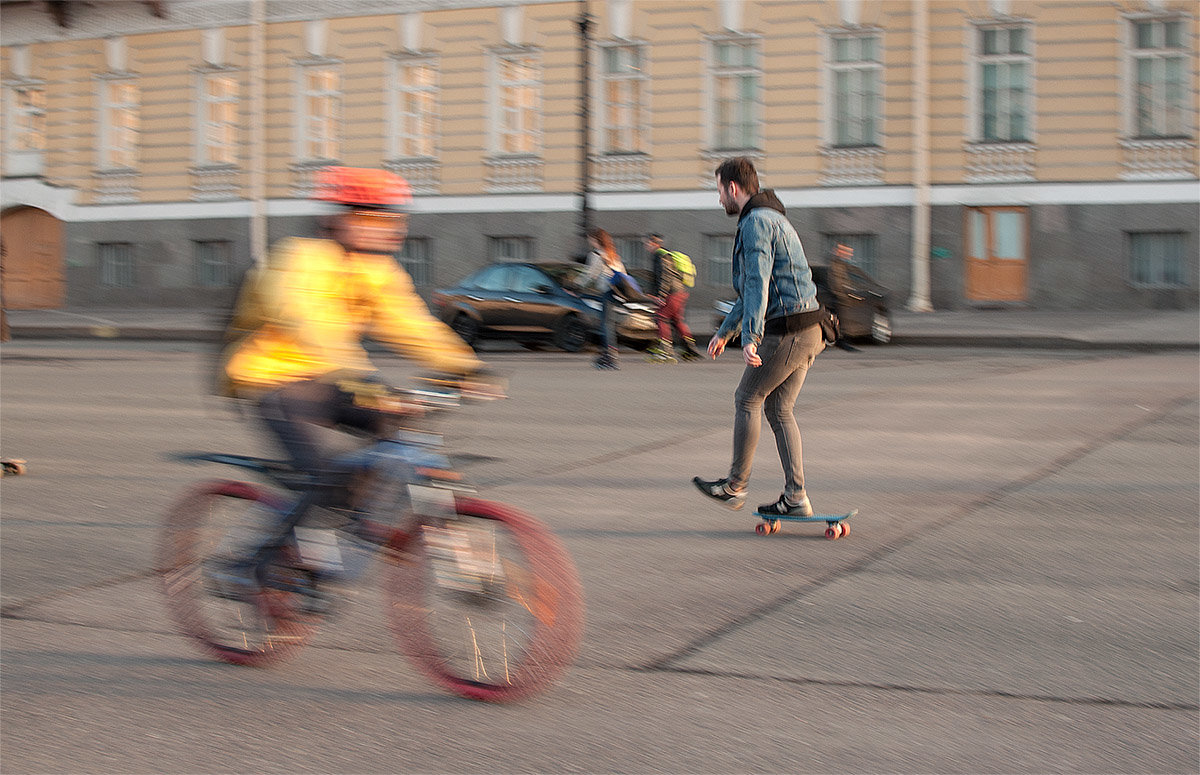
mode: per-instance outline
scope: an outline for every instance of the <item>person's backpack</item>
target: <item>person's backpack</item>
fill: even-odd
[[[684,286],[690,288],[695,286],[696,270],[692,261],[689,256],[683,253],[675,251],[668,251],[673,259],[675,268],[680,274]]]

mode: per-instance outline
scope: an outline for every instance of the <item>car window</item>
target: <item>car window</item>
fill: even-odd
[[[551,284],[545,274],[538,270],[527,266],[512,267],[512,273],[509,278],[509,289],[515,292],[528,293],[534,293],[539,286],[546,286]]]
[[[511,267],[496,265],[484,269],[463,283],[464,287],[473,289],[498,291],[506,289],[506,277]]]

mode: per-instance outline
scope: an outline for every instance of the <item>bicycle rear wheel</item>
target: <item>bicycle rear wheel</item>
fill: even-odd
[[[244,558],[262,532],[265,521],[272,519],[282,506],[270,492],[243,482],[211,481],[200,484],[182,497],[168,514],[160,536],[156,566],[166,595],[167,607],[180,632],[197,641],[205,652],[223,661],[239,665],[258,666],[288,658],[306,644],[320,618],[302,612],[303,595],[295,591],[311,581],[292,550],[285,550],[268,566],[268,583],[261,586],[235,584],[230,580],[229,565]]]
[[[387,582],[392,624],[401,647],[414,664],[441,686],[469,699],[507,703],[536,693],[550,686],[574,660],[583,632],[584,604],[578,575],[569,554],[553,534],[536,519],[508,507],[475,499],[457,498],[456,518],[420,526],[410,555],[393,561]]]

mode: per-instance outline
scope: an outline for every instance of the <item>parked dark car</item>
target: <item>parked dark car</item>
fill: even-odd
[[[878,283],[863,270],[853,265],[848,266],[849,286],[845,291],[847,303],[839,305],[829,285],[829,266],[814,264],[811,268],[817,289],[818,299],[838,316],[842,337],[848,339],[867,339],[878,344],[889,344],[892,339],[892,320],[889,303],[890,291]],[[716,301],[715,328],[719,327],[732,305],[731,301]]]
[[[511,338],[531,347],[547,341],[568,352],[577,352],[600,337],[602,303],[598,295],[581,291],[574,282],[584,266],[569,262],[544,263],[499,262],[488,265],[450,288],[435,291],[431,300],[434,314],[447,323],[469,344],[485,339]],[[621,303],[617,309],[617,333],[620,342],[642,349],[658,338],[653,309],[641,303]]]

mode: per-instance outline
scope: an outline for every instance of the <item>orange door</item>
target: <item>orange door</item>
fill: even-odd
[[[966,283],[966,296],[968,300],[978,302],[1024,302],[1027,298],[1028,260],[1029,247],[1027,207],[1003,207],[975,208],[967,208],[965,229]]]
[[[65,299],[65,288],[62,249],[62,225],[56,218],[43,210],[31,207],[19,207],[6,212],[0,218],[0,239],[3,243],[2,302],[6,309],[49,309],[62,307]]]

